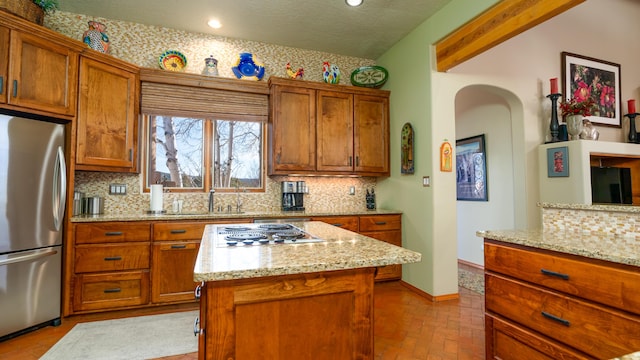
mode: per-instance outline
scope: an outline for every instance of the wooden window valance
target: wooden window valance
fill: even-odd
[[[141,69],[141,112],[145,114],[164,115],[203,118],[216,117],[220,119],[231,117],[235,119],[266,122],[268,117],[268,95],[269,91],[267,83],[249,81],[171,72],[165,70]]]

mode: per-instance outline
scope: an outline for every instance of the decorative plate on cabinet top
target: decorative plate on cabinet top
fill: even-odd
[[[174,50],[168,50],[160,55],[159,60],[159,65],[161,69],[172,71],[183,71],[187,64],[187,59],[185,55],[178,51]]]
[[[256,59],[255,59],[251,53],[240,53],[233,67],[232,66],[232,71],[238,79],[255,80],[260,80],[263,78],[265,70],[264,65]]]
[[[384,85],[388,78],[388,73],[386,69],[380,66],[366,66],[358,68],[351,73],[351,82],[353,85],[362,87],[379,88]]]

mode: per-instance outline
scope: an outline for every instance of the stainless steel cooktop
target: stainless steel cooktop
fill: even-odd
[[[238,246],[254,246],[269,245],[292,244],[311,243],[324,241],[291,224],[281,223],[262,223],[259,224],[218,225],[215,231],[216,241],[217,247]]]

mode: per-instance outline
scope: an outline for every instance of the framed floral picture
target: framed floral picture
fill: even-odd
[[[621,127],[621,94],[620,65],[605,61],[566,52],[562,52],[563,97],[567,100],[573,99],[577,102],[582,102],[588,99],[592,99],[594,103],[591,115],[587,117],[591,122],[606,126]]]
[[[548,177],[569,177],[569,163],[568,146],[563,147],[551,148],[547,149],[547,159]]]

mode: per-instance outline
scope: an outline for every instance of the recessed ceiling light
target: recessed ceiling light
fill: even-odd
[[[218,29],[222,27],[222,25],[219,20],[213,19],[209,21],[208,20],[208,25],[213,28],[216,29]]]
[[[345,0],[347,5],[354,7],[358,6],[362,4],[363,0]]]

